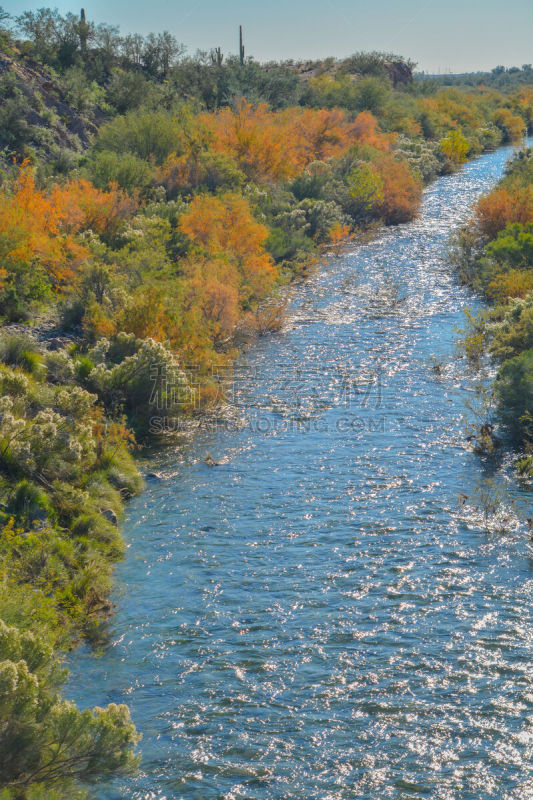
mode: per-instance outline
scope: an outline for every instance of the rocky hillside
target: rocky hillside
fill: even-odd
[[[394,88],[410,85],[413,81],[413,71],[416,65],[412,62],[396,56],[378,53],[360,53],[345,59],[339,60],[332,58],[316,61],[299,62],[286,65],[296,72],[303,81],[308,81],[321,75],[327,74],[336,77],[343,75],[347,75],[354,81],[370,76],[380,78],[388,78]]]
[[[58,77],[50,70],[27,59],[10,55],[0,49],[0,146],[3,163],[8,165],[15,154],[25,156],[34,154],[47,161],[56,161],[55,168],[59,171],[68,170],[74,157],[89,145],[92,136],[97,130],[98,117],[94,114],[82,114],[74,110],[72,104],[68,102],[65,88]]]

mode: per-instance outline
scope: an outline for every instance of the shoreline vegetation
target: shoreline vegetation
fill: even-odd
[[[499,424],[513,447],[521,453],[516,463],[518,474],[529,480],[533,477],[533,159],[533,148],[518,151],[507,163],[505,174],[498,184],[475,205],[472,219],[458,231],[451,242],[451,256],[461,280],[481,293],[489,304],[483,312],[475,317],[469,314],[462,344],[467,357],[477,370],[486,356],[497,371],[486,405],[486,417],[475,436],[477,452],[490,456],[502,445],[502,439],[496,433]]]
[[[121,37],[117,28],[44,8],[13,19],[0,10],[0,382],[0,772],[0,800],[32,800],[82,797],[93,782],[135,769],[138,737],[125,705],[82,711],[61,698],[62,654],[82,638],[97,644],[107,615],[113,567],[124,548],[118,528],[125,501],[143,487],[132,452],[147,439],[153,411],[174,419],[211,409],[221,397],[215,373],[229,367],[247,340],[280,327],[283,311],[280,289],[306,274],[323,251],[339,248],[376,226],[405,223],[416,217],[423,187],[438,176],[454,172],[466,160],[533,131],[533,70],[527,65],[444,86],[442,81],[412,74],[415,64],[392,54],[360,53],[343,60],[259,64],[251,58],[224,57],[219,48],[189,57],[171,34]],[[505,304],[499,318],[498,351],[523,360],[502,366],[501,397],[509,395],[532,356],[516,351],[516,326],[527,326],[531,304],[512,287],[533,288],[521,255],[509,270],[478,279]],[[531,246],[529,228],[490,229],[499,212],[481,212],[479,239],[464,233],[468,280],[486,273],[477,265]],[[512,168],[504,181],[522,181],[528,154]],[[509,216],[512,226],[533,223]]]

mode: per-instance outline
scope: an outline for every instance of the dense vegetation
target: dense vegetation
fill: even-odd
[[[62,351],[40,354],[30,339],[19,336],[4,336],[1,343],[0,458],[1,526],[0,557],[0,786],[6,788],[1,798],[45,797],[73,795],[79,779],[87,782],[104,773],[131,769],[136,764],[130,748],[138,740],[125,705],[81,712],[58,695],[65,676],[56,653],[81,632],[95,636],[103,613],[108,609],[111,564],[122,553],[122,542],[116,526],[124,498],[140,488],[139,476],[127,447],[129,434],[120,423],[106,420],[95,395],[80,387],[83,365]]]
[[[438,86],[476,87],[489,86],[504,91],[520,88],[519,86],[530,87],[533,82],[533,65],[525,64],[520,68],[515,66],[507,68],[502,65],[497,66],[489,72],[466,73],[460,74],[450,74],[427,76],[423,74],[419,75],[420,80],[426,80],[430,77]]]
[[[278,289],[306,269],[322,248],[337,246],[375,224],[402,224],[416,215],[423,185],[484,150],[522,137],[533,125],[533,88],[515,82],[503,93],[488,85],[446,90],[433,81],[413,80],[411,63],[390,54],[360,53],[346,60],[262,65],[214,51],[189,57],[171,34],[120,37],[118,29],[42,8],[11,20],[0,11],[0,315],[4,328],[0,342],[0,525],[0,798],[76,797],[81,786],[110,773],[134,768],[137,736],[124,706],[81,712],[59,696],[64,677],[59,654],[81,636],[97,639],[107,611],[111,570],[123,547],[117,528],[124,501],[141,487],[131,452],[135,442],[148,436],[151,416],[162,408],[171,419],[214,403],[219,396],[212,368],[230,363],[244,338],[279,326],[282,310]],[[480,205],[476,254],[485,245],[483,284],[520,329],[527,326],[527,292],[533,285],[522,257],[532,236],[522,209],[532,207],[524,160],[508,174],[497,198]],[[500,377],[501,394],[531,366],[531,354],[504,351],[525,360]],[[516,340],[516,332],[494,338],[501,352]],[[503,218],[521,228],[500,229]]]
[[[481,318],[470,321],[472,329],[466,339],[469,354],[475,359],[487,349],[499,366],[495,387],[498,414],[513,440],[527,455],[519,461],[519,469],[524,473],[533,474],[533,458],[529,455],[533,447],[533,150],[520,150],[507,166],[505,175],[496,188],[477,203],[472,223],[460,231],[454,243],[453,254],[463,280],[484,292],[491,304],[488,312]],[[485,446],[491,448],[494,444],[485,427]]]

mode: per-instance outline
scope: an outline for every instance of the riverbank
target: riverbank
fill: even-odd
[[[527,601],[530,565],[525,525],[513,510],[513,501],[531,502],[529,490],[514,484],[506,463],[486,467],[501,500],[495,513],[485,518],[479,460],[464,443],[463,415],[474,388],[456,352],[454,326],[462,326],[462,307],[481,308],[481,301],[465,287],[459,287],[443,257],[450,233],[466,218],[472,203],[499,178],[510,150],[493,152],[427,189],[418,221],[382,231],[373,241],[330,260],[293,294],[283,330],[254,343],[233,392],[234,423],[202,430],[184,444],[159,455],[150,466],[162,476],[129,505],[125,530],[130,552],[117,573],[118,603],[109,645],[97,656],[84,648],[73,656],[68,694],[82,706],[127,698],[136,724],[144,734],[142,768],[136,779],[99,784],[98,800],[153,794],[157,797],[253,793],[255,797],[322,798],[332,787],[367,798],[397,791],[400,781],[461,800],[491,785],[512,793],[527,777],[522,711],[512,703],[527,702],[528,637],[532,628]],[[485,719],[489,710],[499,723],[488,732]],[[493,756],[510,745],[518,757]],[[490,704],[501,695],[509,700],[501,709]],[[204,462],[207,452],[221,465],[212,468]],[[443,730],[449,749],[434,739]]]
[[[483,293],[490,306],[477,318],[471,317],[464,341],[465,349],[471,361],[477,363],[487,354],[499,367],[487,407],[487,418],[477,436],[479,450],[491,454],[502,442],[495,425],[499,423],[513,446],[523,453],[517,464],[519,474],[533,477],[533,460],[530,454],[533,447],[533,375],[531,323],[532,313],[533,261],[533,152],[530,147],[516,152],[506,167],[505,175],[492,190],[475,204],[473,219],[455,235],[452,254],[461,279]]]

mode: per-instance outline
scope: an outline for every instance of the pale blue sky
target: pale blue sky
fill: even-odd
[[[224,52],[237,52],[237,25],[243,24],[246,52],[260,60],[294,58],[342,57],[359,50],[383,50],[397,52],[418,62],[419,68],[428,71],[462,71],[487,69],[500,64],[508,66],[533,62],[533,2],[529,0],[454,0],[404,0],[398,3],[391,0],[217,0],[83,0],[78,3],[46,1],[0,0],[5,10],[13,14],[45,5],[56,6],[63,12],[70,10],[77,13],[83,1],[90,19],[119,25],[123,33],[169,30],[186,45],[189,52],[221,45]]]

